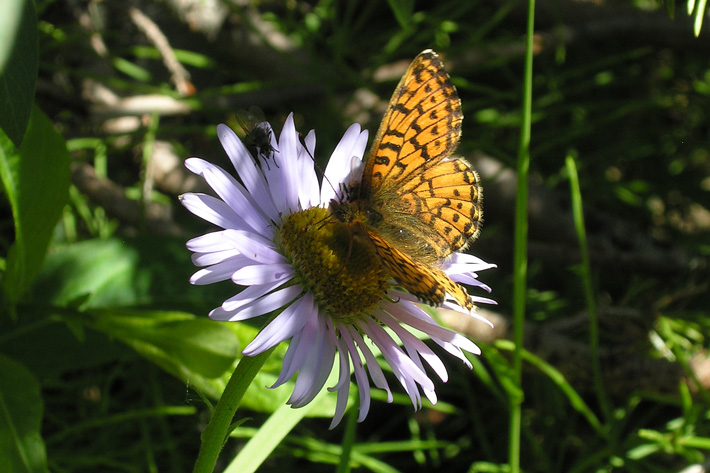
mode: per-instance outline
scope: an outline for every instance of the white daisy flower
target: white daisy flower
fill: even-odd
[[[213,320],[240,321],[268,314],[278,314],[243,351],[243,356],[254,356],[290,339],[280,375],[272,388],[281,385],[297,374],[294,389],[287,403],[294,407],[305,407],[322,389],[333,368],[336,352],[339,360],[339,382],[329,390],[337,391],[337,405],[331,429],[339,423],[346,410],[352,366],[360,395],[358,422],[366,417],[370,404],[370,382],[387,392],[389,403],[393,398],[385,375],[377,363],[371,347],[376,346],[417,409],[422,405],[421,393],[436,404],[435,386],[424,364],[445,383],[448,375],[441,359],[432,349],[409,331],[411,327],[429,336],[431,340],[472,368],[463,351],[480,355],[480,349],[470,340],[437,324],[412,295],[398,288],[383,268],[372,248],[351,236],[347,225],[330,218],[329,201],[341,198],[340,191],[357,177],[369,134],[356,124],[350,126],[332,154],[320,187],[312,158],[315,154],[315,133],[309,133],[301,143],[290,114],[277,141],[268,122],[259,125],[272,144],[258,148],[255,160],[235,133],[224,125],[217,126],[220,140],[239,177],[239,181],[223,169],[197,157],[186,160],[188,169],[204,178],[218,197],[194,193],[182,194],[181,201],[189,211],[223,229],[189,240],[193,263],[201,268],[189,281],[198,286],[228,280],[244,288],[209,314]],[[473,256],[457,253],[440,268],[453,280],[491,292],[489,288],[478,280],[476,272],[495,267]],[[491,323],[447,299],[444,306]],[[471,296],[475,303],[496,303],[484,297]]]

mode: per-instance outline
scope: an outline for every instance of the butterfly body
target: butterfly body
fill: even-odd
[[[448,292],[463,308],[472,309],[473,305],[465,289],[446,275],[439,267],[452,253],[463,250],[479,233],[482,220],[481,193],[478,176],[464,159],[451,157],[460,139],[462,117],[460,100],[437,55],[428,49],[416,57],[397,86],[365,162],[361,181],[346,192],[345,201],[332,200],[330,204],[332,215],[338,220],[349,225],[353,233],[368,239],[384,267],[400,285],[426,303],[440,306]]]

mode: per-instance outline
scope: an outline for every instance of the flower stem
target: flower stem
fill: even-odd
[[[231,430],[232,420],[241,400],[257,374],[274,349],[273,348],[253,357],[243,356],[228,382],[215,408],[211,418],[201,437],[202,442],[198,456],[192,473],[209,473],[213,472],[218,456],[226,441]]]

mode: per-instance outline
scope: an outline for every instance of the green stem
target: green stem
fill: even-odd
[[[342,451],[339,464],[335,473],[348,473],[352,470],[350,466],[351,460],[352,452],[355,441],[356,422],[357,418],[358,409],[352,408],[348,412],[342,445]]]
[[[514,380],[521,389],[517,392],[522,393],[522,350],[527,288],[526,283],[527,272],[528,196],[528,179],[530,159],[529,148],[531,132],[531,118],[533,49],[534,15],[535,0],[528,0],[528,18],[526,40],[524,83],[522,106],[521,135],[518,152],[517,171],[517,187],[515,225],[514,271],[513,304],[514,330],[513,337],[516,348],[513,359]],[[522,408],[523,396],[519,395],[511,398],[509,430],[509,469],[511,473],[518,473],[520,469],[520,443]]]
[[[232,420],[239,405],[246,391],[263,365],[274,349],[273,348],[253,357],[243,356],[228,382],[215,408],[209,423],[203,432],[201,438],[202,442],[198,456],[192,473],[209,473],[213,472],[218,456],[226,441],[231,430]]]

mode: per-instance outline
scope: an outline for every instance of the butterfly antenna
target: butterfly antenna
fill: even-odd
[[[313,163],[315,168],[318,172],[323,177],[324,181],[328,183],[335,195],[338,195],[337,189],[335,187],[328,178],[323,171],[316,161],[314,157],[308,149],[305,142],[305,138],[300,132],[298,133],[299,139],[306,152],[311,159]]]

